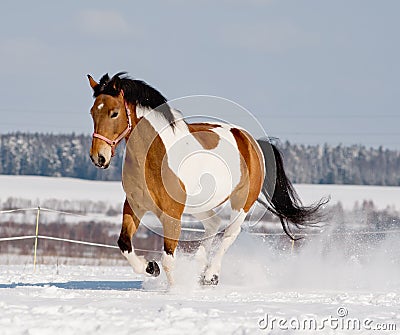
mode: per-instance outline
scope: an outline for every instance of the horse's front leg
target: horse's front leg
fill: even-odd
[[[140,223],[140,221],[144,213],[137,213],[132,210],[126,198],[124,205],[123,212],[123,219],[121,231],[120,236],[118,240],[118,245],[123,255],[128,261],[131,266],[136,273],[141,274],[145,274],[156,277],[160,274],[160,270],[158,264],[154,261],[147,262],[144,257],[136,255],[132,243],[132,237],[136,232]]]
[[[173,269],[174,271],[176,250],[178,243],[181,231],[181,222],[180,217],[181,213],[178,215],[179,219],[171,216],[166,213],[162,213],[159,218],[163,226],[164,238],[164,250],[162,258],[162,265],[164,270],[170,286],[174,285]]]

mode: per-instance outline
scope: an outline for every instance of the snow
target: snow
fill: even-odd
[[[380,186],[350,185],[302,184],[296,184],[295,187],[300,197],[306,205],[307,204],[312,203],[322,197],[330,197],[331,199],[330,203],[334,204],[340,201],[345,209],[351,210],[357,201],[360,205],[363,200],[372,200],[377,209],[384,209],[388,207],[394,207],[400,210],[400,187]]]
[[[220,281],[218,287],[200,287],[197,282],[199,270],[193,256],[177,252],[176,286],[168,289],[164,272],[157,278],[147,278],[134,274],[126,262],[110,265],[101,259],[72,261],[60,266],[56,259],[40,260],[35,273],[31,259],[16,255],[1,255],[0,260],[0,334],[6,334],[151,334],[373,334],[400,334],[400,253],[399,234],[395,232],[384,236],[331,236],[328,229],[326,234],[309,238],[303,242],[295,242],[294,249],[290,249],[290,242],[273,237],[265,238],[242,233],[223,259]],[[40,204],[47,199],[56,199],[106,201],[115,206],[123,202],[122,188],[119,182],[99,182],[57,178],[0,176],[0,198],[15,197],[34,199]],[[313,202],[320,197],[331,195],[332,203],[340,201],[351,209],[355,201],[370,200],[383,209],[390,204],[400,208],[400,188],[326,185],[295,185],[305,203]],[[289,321],[315,319],[321,326],[323,319],[336,318],[340,321],[352,319],[372,321],[372,327],[396,325],[396,331],[373,331],[364,327],[359,331],[334,329],[325,324],[325,328],[317,331],[291,329]],[[289,329],[283,332],[278,323],[280,319]],[[258,325],[265,326],[268,317],[269,323],[267,329],[261,329]],[[337,316],[342,311],[348,312],[346,317]],[[272,319],[276,322],[271,330]]]
[[[134,334],[282,334],[277,324],[271,330],[271,324],[265,329],[260,329],[259,325],[266,327],[265,318],[273,319],[296,320],[313,319],[321,325],[323,318],[338,318],[338,309],[348,311],[348,317],[363,321],[368,318],[375,324],[395,325],[400,330],[400,278],[399,247],[395,240],[388,240],[373,253],[364,254],[368,260],[365,264],[354,258],[344,259],[342,253],[330,252],[324,256],[318,250],[321,246],[318,242],[312,243],[297,253],[277,253],[271,246],[259,239],[243,234],[224,260],[220,284],[216,287],[200,287],[196,280],[196,266],[192,257],[185,255],[178,256],[176,273],[177,279],[176,287],[167,289],[164,275],[154,279],[135,275],[129,266],[40,265],[33,274],[31,265],[0,265],[0,328],[2,334]],[[314,332],[303,330],[291,330],[284,334],[336,334],[330,327]],[[391,247],[395,255],[386,257],[383,249]],[[371,334],[370,330],[361,328],[357,334]],[[340,334],[354,334],[345,328]]]
[[[46,200],[51,199],[75,201],[81,200],[102,201],[114,206],[118,206],[122,204],[124,199],[124,193],[120,182],[93,181],[70,178],[42,177],[38,176],[16,176],[0,175],[0,199],[4,201],[9,197],[28,199],[36,202],[37,205],[43,204]],[[331,197],[330,203],[334,204],[340,201],[345,209],[352,209],[356,202],[360,203],[364,200],[372,200],[378,209],[383,209],[391,205],[400,210],[400,187],[365,186],[355,185],[296,184],[295,187],[303,201],[306,204],[312,203],[322,197]]]
[[[0,175],[0,199],[4,201],[9,197],[26,199],[35,201],[37,206],[43,204],[46,200],[53,199],[75,201],[83,200],[102,201],[112,204],[121,204],[124,200],[124,194],[121,182],[114,182],[94,181],[69,178],[46,177],[36,176],[18,176]]]

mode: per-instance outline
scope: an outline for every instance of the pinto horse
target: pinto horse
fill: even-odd
[[[110,78],[107,73],[97,82],[88,74],[88,78],[95,100],[90,112],[94,122],[94,130],[90,156],[95,165],[104,169],[108,167],[119,143],[123,140],[127,140],[122,180],[126,198],[123,208],[123,221],[118,246],[136,273],[158,276],[161,271],[157,263],[136,255],[131,240],[146,212],[153,212],[162,223],[164,235],[164,249],[161,262],[169,282],[173,283],[174,260],[181,229],[181,218],[184,213],[191,214],[203,223],[205,230],[204,238],[196,254],[202,265],[201,284],[214,285],[218,283],[223,257],[240,232],[242,223],[253,204],[258,200],[270,211],[279,217],[285,232],[292,238],[289,223],[301,227],[317,222],[320,218],[320,208],[325,202],[321,200],[312,206],[304,207],[285,173],[281,155],[276,146],[265,140],[255,140],[246,130],[233,125],[222,123],[187,123],[178,111],[169,106],[165,97],[155,89],[142,81],[131,79],[123,71]],[[213,238],[222,224],[214,209],[229,200],[231,209],[230,224],[224,231],[221,243],[212,255],[210,251]],[[264,200],[258,197],[264,195]]]

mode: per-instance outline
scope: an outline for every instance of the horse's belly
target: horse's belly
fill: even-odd
[[[185,187],[186,195],[185,212],[190,213],[205,211],[216,207],[229,197],[238,182],[232,175],[232,170],[237,168],[229,165],[219,157],[213,156],[204,152],[199,152],[193,160],[189,159],[183,163],[180,170],[179,177]],[[199,163],[199,160],[207,161],[207,164]]]

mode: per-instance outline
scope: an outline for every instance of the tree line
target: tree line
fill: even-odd
[[[343,146],[343,145],[332,146],[327,144],[321,145],[299,145],[286,142],[280,146],[283,152],[288,174],[293,182],[298,183],[321,184],[342,184],[365,185],[400,186],[400,151],[386,149],[382,147],[376,148],[370,148],[360,145]]]
[[[400,186],[400,151],[382,148],[370,148],[360,145],[345,146],[341,145],[302,145],[285,142],[278,144],[283,153],[287,173],[291,180],[296,183],[329,184],[379,185],[392,186]],[[35,133],[13,133],[0,135],[0,174],[15,175],[34,175],[64,177],[70,177],[95,180],[120,180],[124,151],[123,144],[118,149],[111,165],[107,170],[101,170],[95,167],[90,160],[89,153],[91,139],[90,135],[64,134],[59,135]]]

